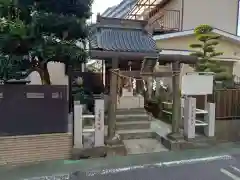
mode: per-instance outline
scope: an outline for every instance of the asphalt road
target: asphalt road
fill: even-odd
[[[128,167],[116,169],[107,169],[100,171],[94,171],[85,173],[81,172],[76,172],[72,174],[71,180],[79,180],[77,179],[86,180],[147,180],[240,180],[240,155],[233,155],[231,156],[223,156],[209,157],[197,159],[192,159],[180,161],[175,161],[149,165],[138,166]]]
[[[79,180],[240,180],[240,144],[223,144],[210,149],[196,150],[190,150],[178,152],[163,152],[147,154],[126,156],[124,157],[117,157],[108,158],[87,160],[71,161],[56,161],[41,163],[29,166],[25,166],[17,168],[8,168],[0,167],[1,180]]]
[[[160,163],[140,165],[134,166],[128,166],[120,168],[117,168],[86,171],[86,172],[77,171],[69,174],[54,176],[45,176],[26,179],[24,180],[240,180],[240,154],[238,155],[228,155],[214,156],[176,161],[160,162]]]

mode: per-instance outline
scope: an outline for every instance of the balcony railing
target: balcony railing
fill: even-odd
[[[148,20],[147,30],[150,32],[158,31],[159,32],[180,31],[180,11],[176,10],[167,10],[161,9],[157,11],[152,11],[150,12],[148,17],[144,20]]]
[[[169,2],[169,0],[137,0],[137,2],[130,12],[128,14],[126,17],[128,19],[144,20],[148,21],[148,26],[145,28],[150,32],[165,32],[180,31],[180,10],[170,10],[164,9]]]

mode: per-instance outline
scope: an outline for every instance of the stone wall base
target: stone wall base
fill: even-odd
[[[54,134],[48,134],[34,135],[16,136],[12,136],[0,137],[0,165],[8,165],[12,166],[25,164],[51,160],[70,159],[71,155],[72,145],[72,134],[68,133],[58,133]]]

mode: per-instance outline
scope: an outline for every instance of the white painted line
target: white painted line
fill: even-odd
[[[227,176],[234,180],[240,180],[240,177],[237,176],[226,170],[222,168],[221,167],[220,171]]]
[[[229,155],[223,155],[221,156],[212,156],[208,157],[191,159],[181,160],[176,161],[162,162],[151,164],[146,164],[135,166],[131,166],[120,168],[109,169],[105,169],[97,171],[93,171],[87,172],[87,176],[91,176],[108,174],[112,174],[116,173],[129,171],[137,169],[142,169],[148,167],[168,167],[182,165],[188,164],[192,164],[204,162],[209,162],[219,160],[228,160],[233,158]],[[240,180],[240,179],[233,179],[236,180]]]
[[[238,169],[238,168],[234,166],[230,166],[231,168],[240,173],[240,169]]]

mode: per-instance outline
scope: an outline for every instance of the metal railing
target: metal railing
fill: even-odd
[[[143,20],[148,21],[147,30],[151,32],[153,32],[155,28],[159,31],[179,31],[180,29],[180,10],[178,10],[164,9],[165,5],[169,2],[165,0],[138,0],[135,5],[127,15],[126,18],[129,19]]]
[[[94,115],[84,114],[83,113],[83,109],[84,109],[82,104],[80,104],[80,101],[75,101],[74,104],[74,124],[73,122],[74,130],[74,147],[77,148],[82,148],[86,147],[84,144],[84,138],[82,137],[88,133],[94,133],[93,140],[90,144],[90,146],[99,147],[104,146],[104,99],[96,99],[95,102],[95,110]],[[93,119],[94,123],[91,128],[84,128],[83,123],[84,119]]]
[[[169,10],[161,9],[155,14],[149,17],[148,20],[147,30],[151,32],[156,31],[179,31],[180,29],[180,11],[176,10]]]
[[[198,126],[208,126],[208,122],[207,124],[205,121],[197,119],[195,119],[195,125]],[[198,115],[203,115],[201,114],[205,115],[208,114],[208,111],[203,109],[200,109],[196,108],[196,110],[195,114]],[[184,100],[186,99],[182,98],[181,101],[181,118],[183,121],[184,117]],[[172,111],[168,109],[162,109],[162,112],[168,114],[168,115],[172,115]],[[171,105],[171,107],[173,103],[171,102],[162,102],[164,108],[164,105]]]

